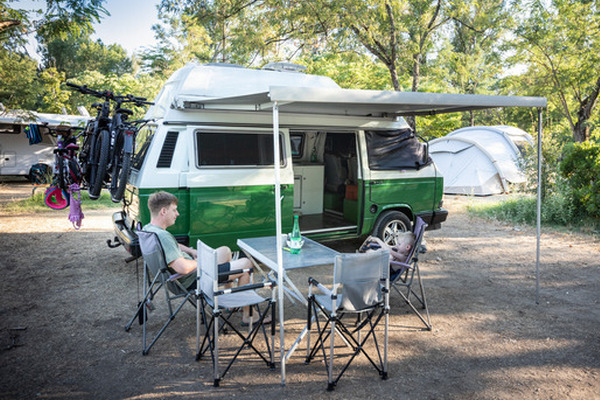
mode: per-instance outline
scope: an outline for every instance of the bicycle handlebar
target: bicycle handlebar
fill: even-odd
[[[130,94],[124,95],[115,95],[112,91],[108,90],[102,91],[98,91],[89,88],[85,85],[81,86],[70,82],[65,82],[67,86],[76,90],[83,94],[91,95],[96,97],[114,101],[119,104],[127,102],[135,103],[136,106],[151,105],[155,103],[146,101],[147,99],[143,97],[137,97]]]

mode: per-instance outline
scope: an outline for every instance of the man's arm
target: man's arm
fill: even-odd
[[[197,250],[194,249],[190,247],[188,247],[180,243],[178,243],[178,245],[181,250],[182,251],[186,253],[195,259],[197,258]]]
[[[183,257],[179,257],[171,262],[169,265],[174,271],[182,275],[186,275],[196,270],[197,266],[197,260],[188,260]]]

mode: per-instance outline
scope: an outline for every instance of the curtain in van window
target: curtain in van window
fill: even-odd
[[[367,142],[367,147],[369,159],[369,165],[372,170],[419,169],[432,163],[432,159],[428,156],[425,144],[421,143],[410,129],[402,129],[400,130],[378,131],[365,131]]]

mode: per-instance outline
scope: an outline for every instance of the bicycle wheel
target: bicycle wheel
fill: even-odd
[[[131,154],[124,153],[122,156],[122,164],[118,167],[116,167],[119,163],[115,163],[115,167],[118,171],[112,175],[113,182],[112,182],[111,191],[111,198],[113,202],[117,203],[121,201],[123,197],[124,193],[128,180],[129,174],[131,167]]]
[[[66,181],[65,166],[64,159],[62,154],[58,153],[56,158],[57,166],[57,171],[56,178],[57,186],[62,190],[66,190],[68,184]]]
[[[110,148],[110,134],[108,130],[102,130],[99,134],[95,148],[97,159],[96,172],[89,190],[89,197],[94,200],[99,198],[103,186],[104,178],[106,174]]]

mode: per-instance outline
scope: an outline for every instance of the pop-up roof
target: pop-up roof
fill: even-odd
[[[250,69],[232,66],[216,65],[201,65],[191,63],[175,72],[167,82],[155,101],[156,105],[150,110],[148,116],[155,118],[163,118],[171,107],[178,108],[232,110],[250,110],[260,112],[271,112],[276,101],[281,113],[317,114],[382,118],[412,115],[428,115],[490,108],[511,107],[546,107],[547,103],[546,98],[534,97],[472,95],[457,94],[341,89],[331,78],[294,72]]]

